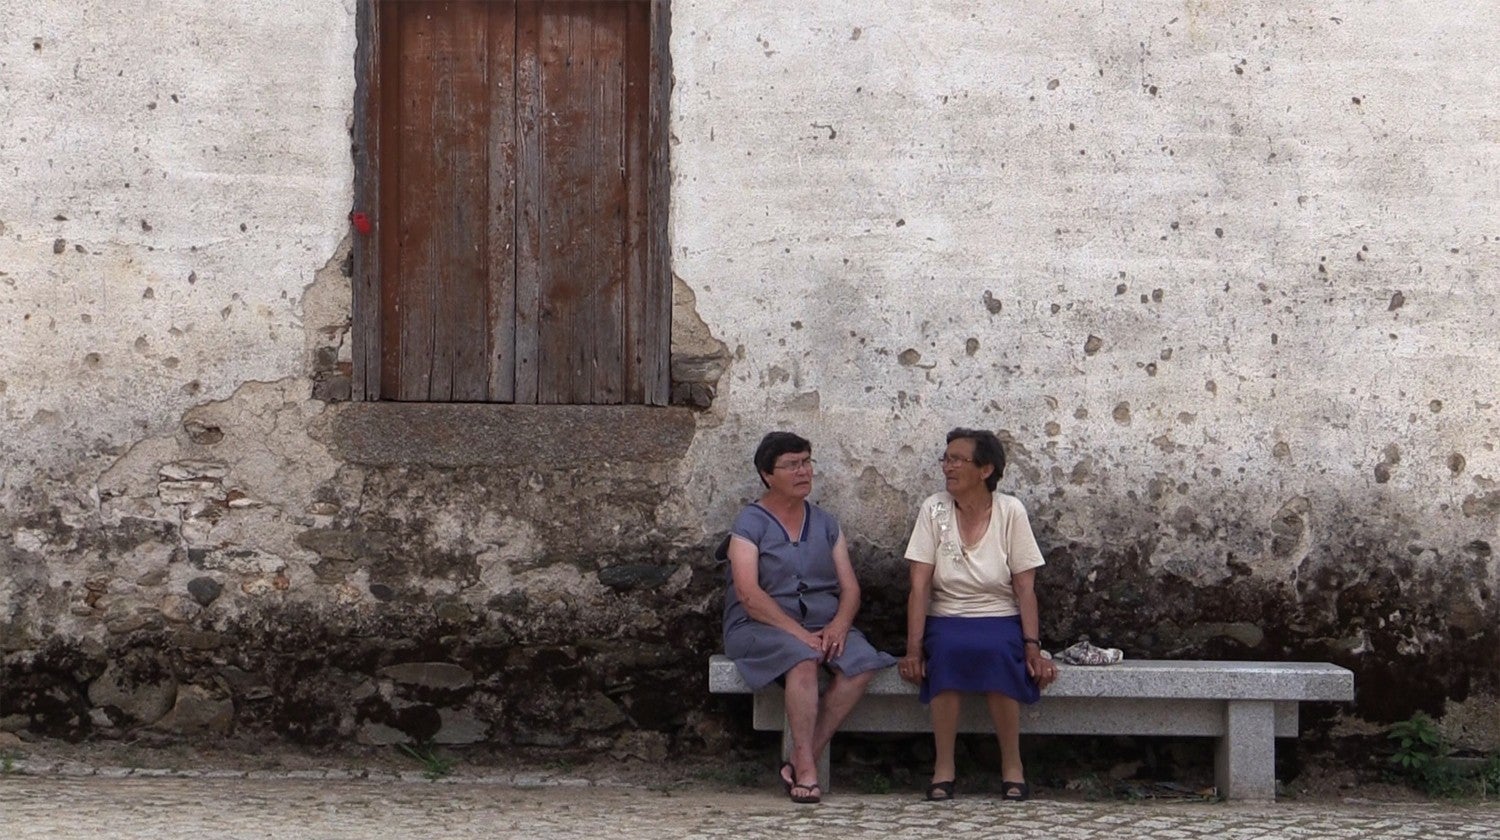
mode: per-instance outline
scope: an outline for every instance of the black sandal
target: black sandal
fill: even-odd
[[[788,794],[791,801],[798,804],[818,804],[821,800],[821,788],[817,783],[809,784],[795,783],[789,787]],[[808,792],[798,794],[799,790]]]
[[[949,781],[931,783],[927,788],[925,797],[926,801],[944,802],[953,800],[955,793],[955,780],[947,780]]]
[[[778,769],[777,774],[786,794],[790,795],[791,791],[795,784],[795,769],[790,761],[784,761]]]
[[[1030,796],[1030,791],[1029,786],[1026,782],[1008,781],[1002,781],[1001,786],[1001,798],[1008,801],[1026,801]]]

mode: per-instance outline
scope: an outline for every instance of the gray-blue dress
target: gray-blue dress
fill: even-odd
[[[730,532],[756,545],[759,549],[758,584],[783,610],[809,630],[816,631],[827,625],[838,612],[840,589],[831,553],[841,534],[837,519],[810,502],[805,502],[805,515],[801,533],[793,537],[769,511],[754,502],[743,509],[734,521]],[[727,580],[723,628],[724,648],[752,690],[759,690],[802,661],[820,659],[820,653],[787,632],[750,618],[736,593],[731,573],[726,569]],[[894,657],[875,649],[858,629],[850,628],[843,652],[827,664],[848,676],[895,665]]]

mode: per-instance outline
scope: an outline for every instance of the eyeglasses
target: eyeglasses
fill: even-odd
[[[802,459],[784,462],[773,466],[773,471],[780,470],[784,470],[792,472],[804,471],[812,471],[816,462],[811,458]]]
[[[937,462],[943,466],[963,464],[967,463],[971,464],[975,463],[974,459],[955,455],[944,454],[938,457]]]

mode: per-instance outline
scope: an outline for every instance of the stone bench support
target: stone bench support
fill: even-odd
[[[1353,699],[1353,673],[1329,663],[1299,663],[1135,660],[1105,667],[1058,666],[1059,677],[1036,705],[1022,707],[1022,733],[1093,735],[1162,735],[1216,738],[1216,781],[1220,794],[1228,799],[1271,800],[1275,794],[1274,761],[1275,737],[1293,738],[1298,734],[1298,703],[1308,701],[1348,701]],[[867,694],[840,728],[840,732],[930,732],[929,712],[917,701],[917,688],[900,679],[894,669],[885,669],[872,680]],[[783,732],[783,755],[790,753],[781,688],[773,686],[754,695],[753,724],[757,730]],[[722,694],[751,694],[728,657],[714,655],[709,662],[710,692]],[[969,733],[993,732],[983,702],[965,702],[958,731]],[[819,774],[827,790],[827,752],[819,758]]]

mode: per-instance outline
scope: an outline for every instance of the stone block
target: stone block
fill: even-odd
[[[178,595],[172,594],[163,597],[159,605],[160,613],[167,621],[177,623],[184,623],[191,620],[201,613],[203,607],[193,599]]]
[[[230,489],[225,496],[226,505],[231,509],[240,510],[265,506],[266,502],[260,499],[249,496],[245,491],[238,489]]]
[[[415,465],[429,467],[496,466],[528,466],[540,463],[572,463],[582,460],[646,463],[673,463],[685,456],[696,429],[696,415],[687,409],[639,406],[497,405],[374,402],[335,403],[331,440],[335,442],[341,458],[351,463],[380,466]]]
[[[479,743],[487,739],[490,726],[466,711],[443,709],[439,709],[441,725],[437,733],[433,735],[432,740],[435,744],[456,745]]]
[[[347,376],[333,376],[316,380],[313,385],[312,392],[313,399],[328,402],[341,402],[348,401],[352,394],[352,378]]]
[[[328,528],[315,528],[299,533],[295,539],[297,545],[313,552],[326,559],[351,561],[365,559],[382,553],[385,547],[385,539],[383,535]],[[336,514],[337,507],[331,506]]]
[[[211,550],[202,554],[198,563],[202,569],[227,571],[242,575],[273,575],[283,570],[287,564],[281,557],[251,548],[230,546]]]
[[[227,476],[229,468],[225,463],[214,461],[183,460],[164,464],[158,471],[160,478],[170,481],[180,481],[205,480],[214,482]]]
[[[473,673],[462,667],[454,664],[441,662],[414,662],[389,666],[379,669],[379,675],[400,684],[412,685],[424,688],[446,690],[464,689],[473,686]]]
[[[206,733],[220,735],[227,734],[232,727],[234,716],[234,708],[232,700],[204,687],[196,685],[186,685],[179,688],[173,708],[155,725],[161,729],[181,734]]]
[[[190,581],[187,585],[188,592],[199,605],[205,607],[211,604],[218,598],[222,591],[222,583],[210,577],[200,576]]]
[[[411,743],[413,739],[405,733],[400,730],[381,723],[370,721],[363,724],[360,729],[357,738],[361,744],[381,746],[389,746],[399,744]]]
[[[666,733],[647,731],[629,731],[621,734],[616,740],[610,754],[619,761],[631,758],[654,764],[664,762],[669,752],[670,741]]]
[[[106,667],[104,672],[89,685],[88,692],[89,702],[96,707],[113,707],[134,721],[146,724],[156,723],[173,708],[177,692],[176,682],[171,678],[142,679],[129,675],[125,666],[112,660]]]
[[[574,726],[580,730],[591,731],[607,730],[628,722],[628,718],[616,703],[602,693],[592,691],[578,706],[574,719]]]
[[[136,585],[142,587],[155,587],[165,583],[169,576],[167,568],[157,568],[146,571],[136,578]]]
[[[676,570],[677,566],[662,566],[646,564],[624,564],[600,569],[597,574],[600,583],[617,591],[626,591],[638,589],[654,589],[667,582]]]

